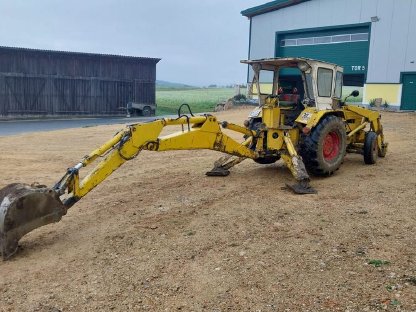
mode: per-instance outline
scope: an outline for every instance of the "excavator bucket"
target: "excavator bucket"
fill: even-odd
[[[61,202],[57,193],[50,189],[44,186],[38,186],[16,183],[7,186],[0,190],[0,251],[1,257],[5,260],[12,256],[18,250],[18,242],[20,238],[29,232],[37,228],[47,224],[60,221],[62,216],[66,214],[66,208]]]

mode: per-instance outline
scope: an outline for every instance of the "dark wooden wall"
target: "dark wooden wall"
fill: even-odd
[[[0,116],[4,117],[23,116],[68,116],[81,115],[96,116],[125,114],[126,104],[130,101],[140,103],[155,104],[155,93],[156,65],[159,59],[63,52],[48,51],[0,47]]]

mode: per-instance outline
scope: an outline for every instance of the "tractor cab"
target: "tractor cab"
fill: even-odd
[[[343,68],[334,64],[305,58],[270,58],[272,59],[249,60],[244,60],[240,62],[250,65],[253,71],[252,76],[252,81],[249,87],[249,96],[257,96],[260,107],[271,104],[286,110],[301,111],[307,107],[314,107],[318,110],[336,109],[340,107],[342,86]],[[288,75],[301,75],[302,83],[301,88],[294,87],[283,83],[284,77]]]

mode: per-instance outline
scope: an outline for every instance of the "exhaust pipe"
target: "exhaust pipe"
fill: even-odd
[[[62,216],[66,214],[67,209],[60,200],[58,194],[53,190],[44,186],[15,183],[7,186],[0,190],[0,254],[4,261],[16,253],[18,246],[18,242],[24,235],[37,228],[47,224],[57,222],[61,220]]]

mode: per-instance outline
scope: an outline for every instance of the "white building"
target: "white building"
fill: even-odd
[[[362,94],[362,103],[371,105],[375,99],[380,99],[392,109],[416,110],[416,0],[277,0],[242,11],[241,14],[249,18],[250,22],[249,45],[249,59],[256,59],[289,56],[302,56],[331,62],[344,66],[344,85],[350,86],[344,93],[357,88]],[[285,82],[290,85],[297,85],[300,80],[288,71]]]

